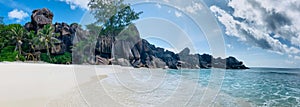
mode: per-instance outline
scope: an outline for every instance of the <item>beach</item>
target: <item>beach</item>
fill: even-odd
[[[151,69],[142,68],[138,69],[130,67],[123,67],[115,65],[111,66],[77,65],[62,65],[29,63],[8,62],[0,64],[1,70],[1,74],[0,78],[1,84],[0,95],[0,106],[7,107],[80,107],[90,107],[107,106],[118,107],[122,106],[126,107],[157,106],[161,107],[166,106],[182,107],[183,106],[196,107],[201,106],[232,107],[246,107],[253,106],[253,102],[248,98],[236,96],[236,93],[230,94],[233,88],[229,87],[215,88],[210,88],[207,84],[206,72],[211,72],[211,70],[202,70],[202,73],[197,70],[190,70],[186,69],[181,71],[177,70]],[[244,87],[240,87],[240,94],[243,88]],[[229,80],[224,80],[225,84]],[[226,86],[227,84],[222,85]]]
[[[1,81],[0,88],[1,97],[0,98],[0,106],[11,107],[18,107],[22,106],[33,107],[40,107],[45,106],[49,98],[60,95],[61,94],[67,92],[71,89],[76,86],[74,79],[74,75],[70,66],[64,66],[48,64],[33,64],[21,63],[8,62],[4,63],[0,63],[1,72],[0,81]]]

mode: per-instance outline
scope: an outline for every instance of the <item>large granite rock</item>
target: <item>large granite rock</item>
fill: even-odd
[[[32,12],[31,18],[31,22],[26,23],[24,26],[24,28],[28,31],[35,31],[35,33],[36,33],[46,25],[48,24],[52,24],[53,16],[54,16],[52,12],[48,9],[47,8],[43,8],[41,9],[37,9],[33,11]],[[58,41],[60,42],[54,43],[54,47],[51,47],[51,54],[64,54],[62,53],[66,52],[66,46],[63,41]],[[47,50],[46,47],[40,46],[34,46],[36,51],[43,51]]]
[[[34,30],[36,31],[42,28],[43,28],[44,25],[48,24],[52,24],[53,16],[54,16],[52,12],[48,9],[47,8],[43,8],[41,9],[37,9],[33,11],[32,12],[31,19],[31,23],[33,27]]]
[[[28,31],[35,31],[35,27],[34,26],[31,22],[27,22],[24,26],[24,28]]]
[[[102,36],[97,39],[95,54],[98,55],[103,58],[110,59],[112,58],[113,53],[114,37]]]
[[[226,68],[229,69],[250,69],[244,65],[242,61],[238,61],[235,57],[229,56],[231,57],[226,58]]]
[[[204,68],[210,68],[215,67],[215,68],[238,69],[248,69],[242,62],[233,57],[229,57],[225,59],[219,58],[215,58],[208,54],[190,54],[190,49],[188,48],[183,49],[180,53],[176,54],[175,53],[156,46],[151,44],[145,39],[141,39],[138,30],[134,24],[130,25],[123,30],[118,35],[114,36],[101,35],[97,38],[99,31],[93,32],[81,29],[78,24],[74,23],[70,25],[63,23],[56,23],[52,25],[55,29],[55,33],[61,34],[56,38],[60,40],[60,42],[55,44],[55,47],[52,47],[51,52],[53,54],[62,54],[66,52],[73,52],[73,63],[78,64],[84,63],[95,64],[100,64],[104,65],[115,64],[125,66],[141,67],[156,68],[168,68],[172,69],[185,68],[195,69]],[[24,26],[28,31],[32,30],[36,32],[40,29],[42,29],[44,25],[48,24],[52,24],[53,14],[50,10],[46,8],[42,8],[33,11],[31,17],[31,22],[26,23]],[[76,48],[73,47],[74,44],[80,43],[86,45],[84,49]],[[35,47],[41,50],[45,50],[45,47]],[[95,43],[90,40],[92,39],[98,39]]]
[[[82,29],[78,29],[78,24],[74,23],[70,25],[66,24],[68,23],[61,22],[63,23],[57,23],[57,22],[51,26],[55,27],[54,28],[54,33],[60,34],[56,38],[61,41],[60,43],[56,43],[55,46],[56,47],[52,47],[51,52],[53,54],[62,54],[65,52],[72,52],[71,50],[73,45],[73,41],[76,34],[77,30],[81,30],[82,32]],[[42,29],[44,25],[48,24],[52,24],[53,16],[54,16],[52,12],[48,9],[47,8],[43,8],[41,9],[37,9],[32,12],[31,18],[31,22],[26,23],[24,26],[26,30],[30,31],[34,31],[37,33],[39,29]],[[37,48],[37,50],[43,50],[46,48]]]
[[[190,54],[190,49],[188,48],[183,49],[179,54],[178,52],[178,54],[180,58],[180,67],[185,68],[198,69],[200,68],[199,55],[197,54],[194,55]]]
[[[55,29],[55,33],[59,33],[61,35],[57,37],[58,39],[62,41],[63,45],[66,47],[64,51],[71,52],[71,48],[73,45],[73,41],[76,34],[76,31],[81,29],[76,29],[78,28],[78,24],[76,23],[72,23],[74,24],[68,25],[69,24],[63,22],[61,23],[57,23],[57,22],[53,25]]]
[[[151,68],[165,68],[167,66],[165,62],[162,60],[158,58],[154,57],[152,63]]]
[[[173,52],[165,50],[162,48],[156,47],[148,42],[147,40],[143,39],[141,39],[136,27],[134,25],[130,25],[130,26],[121,32],[118,36],[114,37],[102,36],[98,38],[96,46],[96,55],[100,56],[103,58],[111,59],[112,58],[119,60],[123,58],[129,61],[132,66],[137,68],[141,67],[156,68],[165,68],[166,65],[167,67],[173,69],[177,69],[177,68],[179,57]],[[119,61],[114,61],[117,62],[121,62]]]
[[[221,57],[215,58],[208,54],[201,54],[203,55],[197,54],[190,54],[190,50],[187,48],[185,48],[179,53],[178,54],[180,58],[180,67],[183,68],[196,69],[203,68],[207,69],[208,68],[215,68],[232,69],[249,69],[244,64],[236,59],[237,58],[231,57],[231,56],[225,59],[219,58]]]

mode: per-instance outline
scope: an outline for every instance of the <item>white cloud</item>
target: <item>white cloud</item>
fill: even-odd
[[[190,13],[195,14],[197,13],[197,11],[201,10],[203,6],[202,5],[201,3],[192,3],[192,5],[188,6],[185,8],[183,10]]]
[[[233,46],[230,44],[225,45],[230,49],[233,49]]]
[[[297,46],[300,46],[300,36],[296,37],[292,37],[291,39],[291,43]]]
[[[162,7],[158,2],[155,6],[159,8],[161,8]]]
[[[17,19],[17,22],[19,22],[23,20],[25,18],[29,17],[28,13],[27,13],[22,10],[14,9],[14,10],[8,13],[9,20],[10,19]]]
[[[72,9],[75,9],[77,7],[88,10],[89,8],[88,9],[88,4],[90,0],[60,0],[61,2],[65,2],[70,5],[71,10]]]
[[[177,11],[175,11],[175,16],[177,17],[181,17],[182,15],[182,13]]]
[[[179,5],[175,5],[173,6],[183,12],[191,14],[197,14],[203,7],[202,3],[199,1],[191,0],[187,0],[183,2],[182,0],[172,0],[172,4],[177,4]],[[169,3],[169,0],[163,0],[166,2],[168,1]]]
[[[216,6],[211,6],[210,10],[215,13],[219,22],[225,26],[225,32],[227,35],[236,37],[240,40],[261,48],[280,53],[295,55],[300,55],[300,27],[297,26],[300,25],[300,20],[298,19],[300,16],[300,11],[299,4],[300,6],[300,1],[292,0],[287,1],[271,0],[232,0],[228,2],[228,7],[234,8],[232,12],[226,11]],[[269,34],[276,34],[273,37]],[[288,44],[289,41],[292,45]],[[283,39],[284,41],[280,40]]]
[[[70,5],[70,8],[73,10],[77,9],[76,8],[76,6],[74,5]]]
[[[163,0],[163,1],[168,3],[170,1],[168,0]]]

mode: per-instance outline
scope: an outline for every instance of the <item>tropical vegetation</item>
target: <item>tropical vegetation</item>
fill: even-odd
[[[88,47],[95,46],[96,43],[92,41],[94,41],[98,38],[102,36],[109,37],[115,37],[123,31],[124,29],[132,24],[132,21],[139,19],[139,16],[142,12],[137,13],[131,8],[129,4],[125,4],[123,0],[118,0],[108,1],[111,3],[107,3],[107,0],[91,0],[88,5],[91,10],[91,12],[96,20],[96,22],[86,26],[87,31],[89,31],[89,35],[83,35],[86,36],[72,47],[71,52],[64,52],[61,54],[54,54],[50,52],[56,48],[56,44],[60,44],[62,41],[58,39],[61,34],[56,34],[54,26],[50,24],[45,25],[37,31],[25,29],[25,27],[20,24],[9,24],[7,25],[3,23],[3,17],[0,17],[0,62],[3,61],[42,61],[50,63],[63,64],[68,64],[72,63],[72,51],[77,51],[78,55],[87,56],[83,54],[93,54],[95,48],[85,49]],[[88,60],[92,58],[84,57],[81,62],[85,63]],[[124,35],[128,34],[125,31]],[[128,37],[124,37],[125,40]]]

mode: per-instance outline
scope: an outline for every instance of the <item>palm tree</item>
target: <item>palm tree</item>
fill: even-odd
[[[22,53],[22,47],[21,46],[23,42],[22,42],[24,38],[24,36],[26,32],[26,30],[21,26],[15,26],[11,29],[10,33],[11,32],[12,39],[16,41],[16,46],[15,51],[17,48],[20,56]]]
[[[94,57],[95,51],[96,42],[95,41],[97,36],[95,35],[86,35],[86,38],[78,40],[78,42],[74,44],[74,46],[72,50],[74,53],[73,54],[75,58],[73,61],[73,63],[81,64],[82,63],[87,63],[92,64],[94,63],[95,55]]]
[[[39,30],[38,33],[38,38],[33,39],[35,40],[35,44],[45,46],[47,51],[47,54],[50,60],[52,60],[50,55],[50,51],[49,49],[53,47],[54,47],[55,43],[60,43],[62,42],[54,37],[54,36],[58,36],[54,33],[54,28],[53,28],[50,24],[46,25],[42,28],[44,29]]]
[[[31,51],[32,49],[33,51],[34,52],[35,52],[34,43],[33,42],[35,41],[33,41],[36,36],[37,38],[37,36],[34,31],[31,31],[27,33],[26,36],[26,40],[28,43]]]

